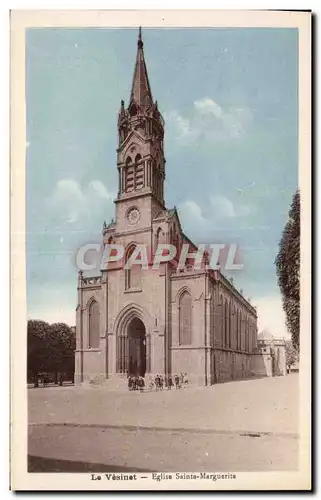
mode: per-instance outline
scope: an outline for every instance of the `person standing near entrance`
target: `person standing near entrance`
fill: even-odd
[[[139,387],[141,394],[144,391],[145,383],[144,379],[141,375],[139,378]]]
[[[179,389],[179,376],[177,375],[175,375],[175,384],[176,390]]]
[[[168,381],[168,390],[171,390],[173,385],[173,381],[171,376],[169,376]]]

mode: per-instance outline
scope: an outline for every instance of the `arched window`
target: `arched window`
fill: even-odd
[[[133,264],[127,269],[125,269],[125,288],[126,290],[133,289],[140,289],[141,285],[141,265],[139,264]],[[134,244],[127,249],[126,256],[126,264],[132,255],[136,247]]]
[[[225,347],[228,347],[229,329],[229,305],[226,299],[225,302],[225,336],[224,343]]]
[[[90,304],[88,314],[89,312],[89,326],[88,347],[91,348],[98,348],[100,343],[99,320],[100,313],[99,310],[99,305],[97,301],[93,300]]]
[[[222,296],[220,298],[220,305],[219,309],[220,319],[220,327],[221,341],[223,347],[224,345],[224,304]]]
[[[240,319],[240,347],[243,352],[244,350],[244,336],[245,326],[244,317],[242,313],[241,312]]]
[[[179,256],[179,231],[177,226],[174,226],[173,239],[172,243],[176,249],[176,255]]]
[[[239,350],[239,312],[237,308],[236,312],[235,321],[235,325],[236,343],[236,350]]]
[[[138,153],[135,158],[134,177],[134,186],[135,190],[140,189],[144,187],[144,162],[141,161],[142,159],[141,155]]]
[[[133,190],[134,188],[134,167],[132,164],[132,160],[130,156],[129,155],[126,159],[125,179],[125,191],[128,192]]]
[[[192,298],[190,294],[186,291],[180,296],[179,303],[179,345],[191,345],[192,341]]]
[[[248,317],[246,317],[245,322],[245,349],[248,353],[249,349],[249,322]]]
[[[171,227],[169,234],[169,243],[172,244],[173,244],[173,230]]]
[[[230,347],[231,347],[235,348],[235,344],[236,328],[235,329],[236,323],[236,317],[235,306],[233,306],[233,311],[231,311],[231,318],[230,337]]]
[[[133,103],[130,108],[129,111],[130,116],[134,116],[137,115],[138,111],[138,108],[135,103]]]
[[[237,350],[240,351],[241,349],[241,330],[240,326],[241,318],[241,314],[239,310],[237,310],[236,317],[236,336]]]
[[[160,239],[161,229],[159,226],[156,231],[154,237],[154,252],[156,252],[158,244],[160,243]]]

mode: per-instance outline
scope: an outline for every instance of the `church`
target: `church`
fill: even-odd
[[[184,234],[176,208],[167,208],[165,202],[165,186],[166,162],[164,154],[164,121],[152,94],[145,61],[141,30],[139,30],[136,61],[128,107],[122,100],[118,118],[118,147],[117,151],[118,193],[115,202],[115,219],[103,227],[103,245],[117,244],[125,248],[123,261],[110,263],[98,276],[87,278],[79,271],[76,319],[75,383],[125,383],[129,375],[141,375],[147,378],[162,374],[167,382],[169,376],[184,373],[191,384],[207,386],[215,383],[246,378],[252,376],[257,343],[257,311],[220,271],[211,269],[206,264],[208,258],[206,253],[201,266],[193,266],[190,258],[184,267],[180,267],[176,258],[161,264],[157,269],[135,265],[127,269],[123,266],[139,245],[146,245],[151,263],[159,243],[169,243],[180,249],[187,244],[191,253],[198,251],[196,245]]]

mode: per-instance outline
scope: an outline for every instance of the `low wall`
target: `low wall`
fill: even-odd
[[[251,368],[251,356],[250,354],[221,349],[216,349],[214,353],[215,361],[214,365],[215,373],[215,381],[219,383],[228,381],[237,380],[248,378],[252,375]]]

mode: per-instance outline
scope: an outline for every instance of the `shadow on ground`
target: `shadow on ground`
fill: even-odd
[[[113,473],[128,472],[150,473],[155,471],[134,468],[130,468],[122,466],[101,464],[99,463],[91,463],[75,461],[63,460],[40,457],[28,455],[28,473],[53,472],[61,472],[65,473],[72,472],[76,473],[87,472],[109,472]]]

